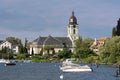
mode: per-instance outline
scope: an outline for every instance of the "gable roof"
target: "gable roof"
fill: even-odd
[[[68,47],[72,47],[72,43],[71,40],[67,37],[53,37],[49,35],[48,37],[41,37],[41,36],[34,40],[32,43],[36,42],[36,44],[41,46],[44,45],[52,46],[57,47],[64,47],[66,45]]]
[[[2,44],[4,41],[5,40],[0,40],[0,44]]]
[[[51,45],[58,46],[62,46],[62,42],[57,39],[52,37],[53,36],[48,36],[45,40],[43,44],[46,45]]]

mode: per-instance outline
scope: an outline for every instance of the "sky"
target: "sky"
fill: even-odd
[[[11,36],[22,39],[23,41],[26,37],[29,41],[31,41],[39,37],[40,36],[48,36],[50,35],[54,37],[66,37],[67,35],[67,27],[69,23],[69,19],[72,14],[72,11],[74,11],[77,19],[77,22],[79,26],[79,35],[83,37],[84,38],[90,37],[91,38],[110,37],[111,37],[112,33],[112,28],[116,26],[117,24],[117,22],[120,17],[120,0],[0,0],[0,40],[6,39],[6,38]]]

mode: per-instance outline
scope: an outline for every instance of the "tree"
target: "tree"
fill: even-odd
[[[66,48],[63,48],[63,50],[58,52],[57,55],[59,56],[56,56],[60,59],[65,58],[71,58],[72,56],[72,52]]]
[[[23,45],[20,39],[19,38],[11,37],[7,37],[6,40],[12,43],[13,44],[14,44],[18,45],[19,49],[19,53],[23,53],[27,50],[25,50]]]
[[[34,55],[34,51],[32,47],[32,50],[31,55]]]
[[[54,52],[54,47],[52,46],[44,46],[44,50],[47,51],[47,54],[53,54]]]
[[[18,45],[22,44],[20,39],[19,38],[11,37],[7,37],[6,40],[12,43],[14,43]]]
[[[11,49],[8,47],[3,47],[1,51],[0,52],[3,53],[11,53]]]
[[[102,62],[111,63],[115,63],[119,61],[117,60],[120,56],[120,37],[118,36],[116,36],[112,38],[108,40],[107,40],[104,46],[100,48],[100,58]]]
[[[83,41],[88,48],[91,46],[94,40],[91,38],[88,37],[83,40]]]
[[[117,35],[115,26],[112,30],[112,37],[116,36]]]
[[[76,40],[75,47],[75,55],[74,53],[75,57],[76,58],[78,58],[76,59],[81,61],[92,56],[96,56],[94,52],[93,51],[89,49],[90,44],[91,40],[90,42],[86,42],[89,41],[87,39],[83,41],[81,37],[80,36],[78,40]],[[90,40],[90,39],[89,38],[89,40]]]
[[[24,48],[22,44],[20,44],[19,47],[19,53],[24,53]]]
[[[82,48],[82,43],[83,45],[82,40],[82,38],[80,37],[76,40],[75,45],[75,52],[81,48]]]
[[[28,41],[26,37],[25,39],[25,44],[23,48],[23,51],[24,53],[28,53],[27,49],[27,45]]]

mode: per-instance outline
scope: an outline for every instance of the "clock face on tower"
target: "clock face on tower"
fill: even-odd
[[[73,22],[73,19],[70,19],[70,22]]]

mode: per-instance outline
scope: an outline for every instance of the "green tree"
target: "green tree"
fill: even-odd
[[[112,37],[116,36],[117,34],[116,33],[116,29],[115,26],[112,30]]]
[[[66,59],[67,58],[71,58],[73,53],[69,50],[67,48],[63,48],[63,50],[58,52],[59,53],[56,53],[58,58],[60,59],[65,58]]]
[[[7,37],[6,40],[12,43],[13,44],[14,44],[18,45],[19,49],[19,53],[23,53],[27,50],[25,49],[24,48],[24,47],[20,39],[19,38],[11,37]]]
[[[8,47],[3,47],[1,51],[0,52],[3,53],[11,53],[11,49]]]
[[[47,54],[55,54],[54,53],[54,47],[52,46],[44,46],[44,50],[48,51],[47,52]],[[51,52],[52,52],[53,53],[51,53]]]
[[[83,47],[82,44],[83,46],[82,39],[80,36],[76,41],[75,44],[75,51],[74,49],[75,52],[79,50],[79,49]]]
[[[26,53],[28,53],[27,47],[28,41],[26,37],[25,40],[25,44],[23,48],[23,52]]]
[[[77,39],[75,44],[75,54],[74,55],[75,55],[75,58],[77,58],[78,61],[83,61],[84,59],[87,59],[88,62],[88,59],[91,60],[91,59],[88,57],[95,56],[95,53],[92,50],[89,49],[90,43],[91,42],[90,39],[87,39],[83,41],[83,39],[80,36],[78,40]],[[87,41],[90,41],[90,42],[87,42]],[[87,59],[88,58],[88,59]]]
[[[21,59],[26,59],[27,56],[28,58],[28,55],[26,54],[17,54],[17,59],[23,60]]]
[[[115,63],[119,62],[117,61],[120,56],[120,37],[118,36],[116,36],[112,38],[108,40],[107,40],[104,46],[100,48],[100,58],[102,62],[109,63]]]
[[[89,48],[92,44],[94,40],[91,38],[88,37],[84,39],[83,42],[85,43],[86,47],[88,47]]]
[[[19,38],[11,37],[7,37],[6,40],[10,42],[18,45],[22,44],[20,39]]]
[[[34,55],[34,51],[32,47],[32,50],[31,55]]]

